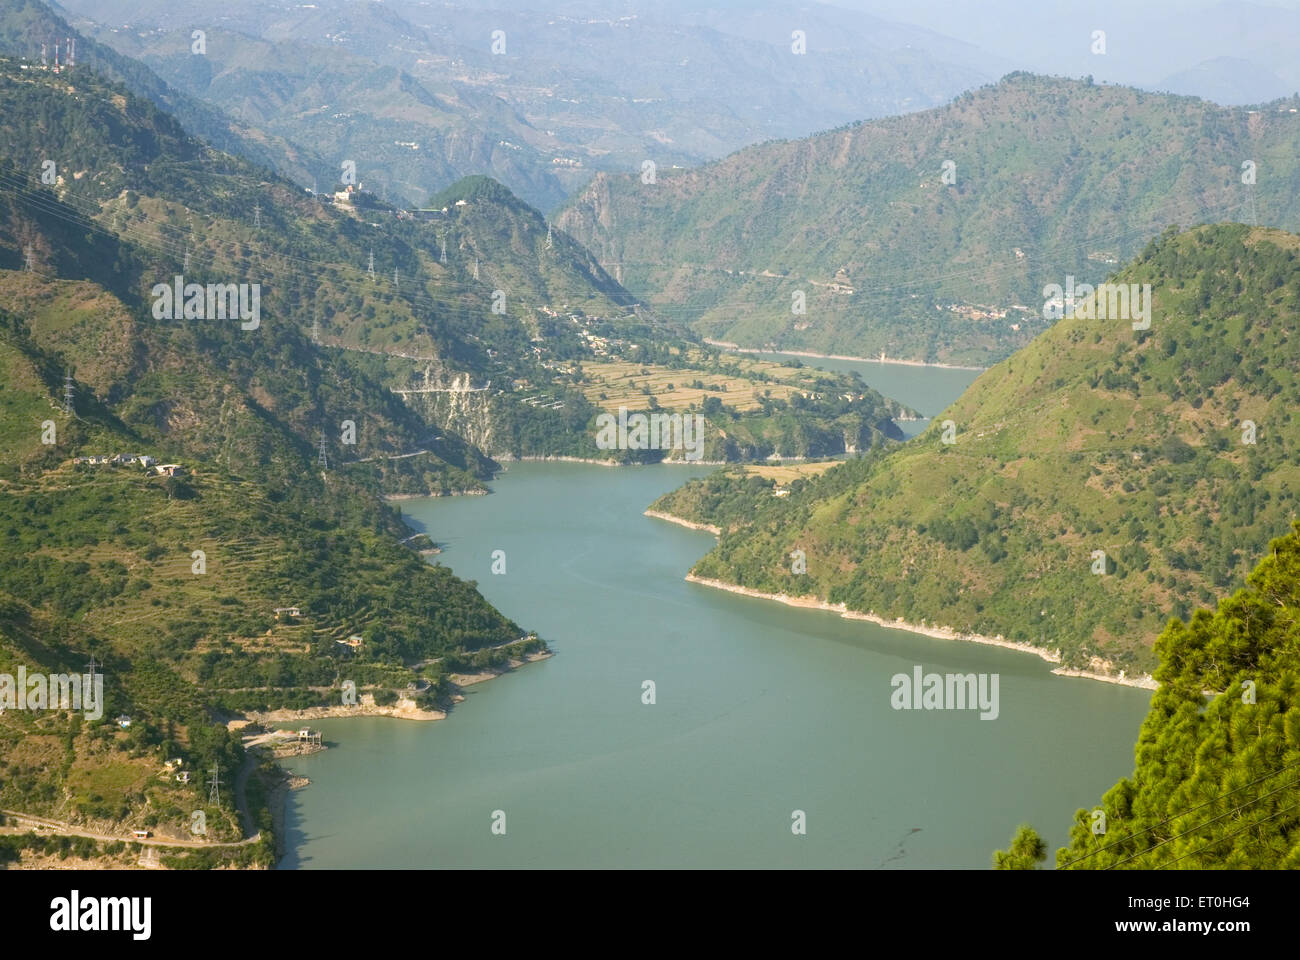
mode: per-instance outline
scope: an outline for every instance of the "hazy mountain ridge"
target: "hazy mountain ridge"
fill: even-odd
[[[556,219],[659,310],[718,340],[860,356],[985,363],[1002,359],[1044,329],[1044,286],[1068,280],[1094,283],[1168,224],[1251,218],[1288,229],[1300,228],[1299,101],[1279,103],[1257,112],[1080,81],[1015,74],[935,110],[863,123],[800,140],[761,144],[695,170],[660,172],[652,185],[634,176],[599,175]],[[1255,163],[1253,186],[1242,183],[1247,161]]]
[[[543,210],[555,208],[597,170],[634,170],[648,157],[664,167],[693,164],[772,136],[802,135],[851,120],[931,106],[996,75],[967,44],[926,31],[816,4],[793,13],[775,4],[711,15],[688,5],[632,4],[615,16],[583,4],[561,4],[545,10],[398,3],[370,6],[326,2],[273,13],[244,0],[226,6],[220,31],[210,29],[206,65],[189,53],[190,33],[207,15],[197,4],[71,4],[104,25],[95,35],[123,52],[141,59],[179,88],[304,146],[303,156],[322,150],[326,173],[348,156],[367,158],[367,179],[412,203],[422,182],[443,186],[466,174],[488,173]],[[381,89],[376,65],[400,74],[422,89]],[[807,56],[791,51],[796,28],[807,36]],[[295,175],[321,176],[321,168],[295,168]],[[334,61],[327,72],[315,67],[323,56]],[[415,154],[397,142],[420,142]],[[493,48],[499,30],[504,48]]]

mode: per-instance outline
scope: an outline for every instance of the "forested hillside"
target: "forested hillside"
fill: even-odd
[[[1056,866],[1067,869],[1300,869],[1300,624],[1300,524],[1291,533],[1273,542],[1244,587],[1219,602],[1216,609],[1199,608],[1189,620],[1172,620],[1157,641],[1159,686],[1137,742],[1135,772],[1104,795],[1099,805],[1078,810],[1069,845],[1056,852]],[[1036,833],[1024,827],[1016,845],[995,858],[1006,869],[1033,869]]]

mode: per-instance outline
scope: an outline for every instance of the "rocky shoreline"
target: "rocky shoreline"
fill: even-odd
[[[669,522],[692,529],[711,533],[716,536],[721,536],[721,529],[714,525],[693,522],[667,513],[648,509],[643,512],[643,515]]]
[[[889,620],[874,614],[848,610],[845,604],[832,604],[812,596],[797,597],[784,594],[771,594],[713,579],[688,574],[685,579],[690,582],[754,598],[773,600],[790,606],[834,612],[846,619],[867,621],[886,628],[903,630],[935,638],[978,643],[1033,654],[1050,663],[1061,664],[1060,656],[1053,652],[1027,643],[1007,640],[999,635],[994,637],[957,631],[949,627],[907,623],[900,618]],[[1148,673],[1136,678],[1126,677],[1122,671],[1118,674],[1058,666],[1052,672],[1056,675],[1089,679],[1149,690],[1155,690],[1158,684]],[[1098,662],[1097,667],[1104,668],[1105,664]]]

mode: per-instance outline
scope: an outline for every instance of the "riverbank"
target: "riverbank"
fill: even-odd
[[[924,367],[942,369],[977,371],[981,372],[990,368],[980,366],[962,365],[890,358],[884,357],[861,357],[846,355],[828,355],[815,353],[810,351],[790,350],[773,350],[741,347],[734,343],[705,338],[704,342],[708,345],[723,348],[736,353],[763,355],[780,354],[805,358],[834,360],[914,367]]]
[[[900,618],[888,620],[875,614],[849,610],[845,604],[832,604],[813,596],[796,597],[784,594],[771,594],[713,579],[687,574],[686,581],[753,598],[772,600],[789,606],[835,612],[845,619],[867,621],[886,628],[899,629],[933,638],[978,643],[1035,655],[1050,663],[1061,664],[1060,656],[1053,652],[1024,642],[1007,640],[999,635],[994,637],[957,631],[949,627],[907,623]],[[1096,671],[1087,671],[1074,668],[1058,667],[1052,671],[1056,675],[1090,679],[1143,689],[1155,689],[1157,684],[1149,675],[1133,678]]]
[[[472,674],[451,673],[447,676],[456,688],[461,688],[490,680],[509,672],[527,663],[532,663],[547,659],[553,656],[553,652],[545,651],[525,655],[523,659],[511,658],[505,668],[493,668]]]
[[[666,521],[692,529],[708,532],[716,536],[721,536],[721,529],[714,525],[697,523],[663,512],[647,509],[642,514],[646,516]]]

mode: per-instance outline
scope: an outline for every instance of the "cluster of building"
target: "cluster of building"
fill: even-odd
[[[969,320],[982,320],[1005,319],[1008,313],[1007,309],[1003,308],[953,303],[940,307]]]
[[[126,466],[139,465],[159,475],[173,477],[185,474],[185,469],[179,464],[158,464],[155,458],[147,455],[135,455],[119,454],[114,456],[100,455],[79,456],[73,459],[73,464]]]

